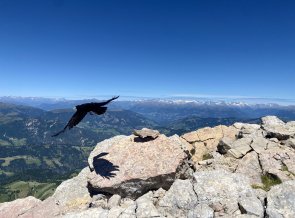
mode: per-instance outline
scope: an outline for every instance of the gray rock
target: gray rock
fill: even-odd
[[[228,154],[237,159],[242,158],[244,155],[238,150],[234,148],[233,148],[229,150],[228,153]]]
[[[217,147],[218,152],[222,154],[226,154],[228,150],[230,150],[232,147],[233,139],[231,138],[225,137],[221,139]]]
[[[124,210],[125,209],[119,206],[114,206],[116,207],[112,207],[109,211],[107,218],[117,218],[121,215]]]
[[[198,204],[196,207],[191,209],[188,213],[187,217],[190,218],[213,218],[214,216],[214,210],[211,208],[206,204]]]
[[[112,196],[108,201],[107,205],[109,209],[110,209],[119,205],[121,201],[121,196],[116,194]]]
[[[87,176],[90,171],[88,167],[85,167],[79,174],[79,175],[71,179],[65,181],[60,184],[55,191],[52,197],[59,206],[61,206],[65,207],[69,205],[71,205],[80,204],[76,201],[83,202],[88,202],[85,204],[88,204],[91,200],[91,199],[87,186]]]
[[[231,147],[233,147],[227,152],[231,155],[236,158],[240,158],[247,154],[248,152],[252,150],[252,148],[250,146],[252,142],[252,138],[248,137],[246,138],[242,138],[235,141],[233,143]]]
[[[245,213],[250,215],[254,215],[258,217],[263,217],[264,215],[264,210],[263,205],[262,205],[260,200],[256,197],[244,197],[246,196],[239,198],[239,206],[242,213]]]
[[[292,149],[288,147],[278,147],[270,149],[269,149],[260,154],[259,157],[260,163],[264,174],[269,173],[274,175],[280,179],[282,181],[287,181],[292,179],[295,177],[290,172],[295,171],[295,164],[294,166],[295,158],[295,154],[294,149]],[[287,166],[288,170],[283,168],[285,167],[283,166]],[[289,170],[290,167],[290,171]]]
[[[260,129],[261,127],[261,126],[257,124],[254,124],[244,123],[237,122],[233,124],[234,127],[241,130],[241,129],[248,130],[250,132],[252,132]]]
[[[158,205],[159,201],[165,196],[166,190],[165,190],[161,188],[155,191],[153,191],[153,201],[154,205]]]
[[[286,123],[286,124],[290,131],[293,131],[291,132],[295,133],[295,121],[290,121]]]
[[[106,196],[102,195],[103,194],[99,194],[97,195],[93,197],[92,196],[92,201],[89,206],[92,208],[99,208],[108,209],[108,204]]]
[[[210,205],[214,205],[215,210],[218,204],[220,208],[218,212],[217,216],[224,214],[230,216],[234,216],[241,213],[238,206],[238,201],[243,197],[255,197],[255,193],[250,186],[249,180],[244,176],[240,174],[235,173],[231,173],[224,170],[215,170],[211,171],[196,172],[194,175],[194,180],[193,184],[195,192],[198,197],[198,203]]]
[[[285,145],[290,147],[294,149],[295,149],[295,139],[293,138],[288,139],[285,143]]]
[[[137,206],[136,213],[136,217],[138,218],[155,217],[161,217],[161,215],[154,205],[153,202],[153,195],[152,191],[151,191],[146,194],[142,196],[136,200]]]
[[[11,218],[15,218],[25,213],[29,210],[34,208],[42,202],[40,200],[35,198],[35,197],[30,196],[22,199],[18,199],[10,202],[0,203],[0,217],[3,218],[7,217]]]
[[[145,142],[134,142],[134,136],[118,136],[108,140],[99,143],[91,153],[88,160],[92,172],[88,175],[89,189],[95,191],[102,191],[105,193],[118,194],[123,197],[130,197],[135,199],[150,190],[155,190],[161,187],[169,189],[182,165],[187,157],[186,153],[182,150],[180,144],[184,142],[178,137],[174,136],[170,137],[166,137],[165,135],[161,135],[153,140]]]
[[[268,140],[275,143],[279,143],[279,140],[276,138],[271,138]]]
[[[262,118],[262,128],[267,132],[267,136],[273,138],[271,137],[276,138],[280,140],[285,140],[291,137],[295,133],[291,127],[290,126],[292,125],[287,125],[281,120],[275,116],[267,116]]]
[[[191,180],[181,180],[177,179],[166,193],[164,197],[159,201],[159,208],[158,208],[162,215],[165,216],[169,215],[173,217],[186,217],[188,213],[188,211],[195,207],[198,203],[198,200],[193,188],[193,186],[190,181]]]
[[[119,218],[136,218],[136,210],[137,206],[136,202],[130,199],[123,199],[125,200],[121,202],[121,208],[123,208],[122,212],[120,214]]]
[[[260,201],[263,206],[267,206],[265,204],[265,200],[267,196],[267,192],[262,189],[258,188],[256,189],[254,189],[254,191],[257,197]]]
[[[151,140],[155,139],[160,135],[159,131],[146,128],[144,128],[140,130],[134,130],[133,133],[134,135],[139,137],[140,138],[144,140]]]
[[[210,165],[215,161],[213,159],[209,159],[207,160],[199,161],[198,164],[201,165]]]
[[[35,207],[29,210],[25,213],[19,216],[23,218],[40,217],[45,218],[49,218],[74,211],[79,211],[85,209],[87,209],[92,200],[87,187],[87,176],[90,171],[88,167],[85,167],[79,174],[79,175],[71,179],[65,181],[60,184],[53,195],[43,201]]]
[[[252,151],[244,156],[239,163],[239,164],[236,170],[237,173],[240,173],[246,176],[250,179],[250,183],[253,184],[260,184],[262,183],[261,178],[262,170],[259,163],[258,156],[256,152]]]
[[[287,167],[288,172],[289,172],[294,175],[295,175],[295,158],[294,154],[293,154],[290,159],[287,159],[283,160],[284,165]]]
[[[262,137],[255,137],[250,145],[256,153],[260,154],[261,153],[267,149],[267,146],[269,142],[268,140]]]
[[[261,126],[257,124],[243,124],[241,127],[241,128],[238,134],[240,138],[249,136],[250,135],[263,135],[263,132],[258,132],[259,129],[260,131]]]
[[[295,182],[294,180],[292,181],[288,181],[276,186],[272,187],[270,191],[268,192],[267,197],[267,203],[268,201],[266,212],[269,218],[291,218],[295,217]]]
[[[60,216],[62,218],[104,218],[108,217],[108,210],[107,210],[100,208],[92,208],[90,209],[78,212],[74,212],[70,213]]]
[[[234,217],[237,218],[257,218],[257,216],[253,215],[245,214],[241,214]]]

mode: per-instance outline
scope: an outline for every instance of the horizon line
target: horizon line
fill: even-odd
[[[295,104],[295,99],[273,97],[247,96],[214,95],[200,94],[171,94],[173,95],[151,96],[144,96],[124,95],[120,95],[119,101],[123,98],[125,100],[139,99],[138,100],[164,99],[171,100],[183,100],[181,99],[190,100],[204,100],[211,101],[209,100],[216,101],[233,101],[231,102],[240,101],[259,101],[257,102],[251,102],[256,104],[261,103],[277,103],[275,104],[282,103],[290,103]],[[0,98],[41,98],[45,99],[66,100],[79,100],[96,99],[113,97],[113,95],[104,94],[106,95],[88,95],[66,96],[63,97],[59,96],[23,96],[9,95],[11,96],[6,95],[0,96]],[[264,102],[258,102],[262,100]]]

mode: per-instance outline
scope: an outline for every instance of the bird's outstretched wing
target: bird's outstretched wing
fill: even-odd
[[[92,111],[98,115],[104,114],[106,112],[107,108],[108,107],[101,107],[103,106],[120,97],[118,96],[116,96],[104,102],[98,103],[88,103],[76,106],[77,110],[71,118],[67,124],[64,128],[64,129],[57,133],[51,136],[54,137],[55,137],[62,133],[66,131],[66,129],[70,129],[77,125],[86,115],[87,113]]]
[[[57,133],[51,136],[54,137],[55,137],[62,133],[66,131],[67,128],[70,129],[77,125],[86,115],[87,113],[87,111],[79,110],[77,110],[68,122],[66,126],[65,125],[64,129]]]
[[[99,106],[103,106],[118,98],[119,98],[119,96],[115,96],[117,97],[114,97],[104,102],[99,103]]]
[[[91,110],[95,113],[95,114],[100,115],[105,113],[107,109],[107,107],[103,107],[97,106]]]

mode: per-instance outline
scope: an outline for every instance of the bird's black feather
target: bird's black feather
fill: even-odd
[[[107,108],[108,107],[101,107],[103,106],[118,98],[119,96],[115,97],[114,97],[104,102],[94,103],[96,102],[87,103],[79,105],[76,106],[77,111],[76,111],[68,122],[64,129],[57,133],[51,136],[54,137],[55,137],[62,133],[66,131],[66,129],[70,129],[77,125],[80,121],[81,122],[88,112],[93,112],[98,115],[104,114],[106,112]]]

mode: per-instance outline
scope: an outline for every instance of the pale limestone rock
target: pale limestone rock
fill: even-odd
[[[250,135],[260,135],[264,134],[262,132],[258,132],[258,131],[261,127],[260,125],[256,124],[246,124],[244,123],[241,127],[239,132],[239,136],[242,137],[246,137]]]
[[[140,130],[134,130],[133,134],[144,140],[151,140],[155,139],[160,135],[159,131],[146,128],[144,128]]]
[[[200,139],[197,133],[195,132],[197,131],[192,131],[194,132],[190,132],[182,135],[181,137],[187,141],[187,142],[192,143],[196,142],[200,142]]]
[[[68,213],[64,215],[58,217],[63,218],[107,218],[109,211],[101,208],[92,208],[87,210],[76,212]]]
[[[15,200],[10,202],[0,203],[0,217],[3,218],[16,218],[25,213],[29,210],[34,208],[39,205],[41,201],[40,200],[35,198],[35,197],[30,196],[25,198]]]
[[[138,218],[155,217],[162,217],[161,215],[153,203],[153,195],[152,191],[151,191],[146,194],[140,197],[136,200],[137,207],[136,212],[136,217]]]
[[[293,149],[286,147],[278,147],[277,145],[277,147],[270,149],[267,150],[260,154],[259,153],[259,158],[262,169],[264,174],[269,173],[274,175],[278,177],[281,181],[285,181],[293,179],[295,179],[294,174],[290,173],[294,171],[295,153]],[[286,165],[288,169],[284,169],[284,165]],[[289,169],[290,166],[290,171],[289,173]]]
[[[266,150],[268,147],[268,143],[270,142],[266,139],[262,137],[256,137],[252,139],[254,140],[253,141],[250,146],[252,147],[255,152],[259,154]]]
[[[231,173],[224,170],[212,170],[214,171],[209,171],[195,172],[194,177],[193,184],[195,193],[198,197],[198,202],[203,204],[212,205],[221,204],[221,208],[224,208],[224,211],[219,211],[218,214],[224,213],[228,216],[235,216],[241,213],[239,210],[238,202],[241,197],[249,198],[256,197],[254,192],[250,185],[249,180],[244,176],[240,174],[235,173]]]
[[[186,217],[188,213],[188,211],[192,209],[197,205],[198,201],[198,199],[193,189],[193,185],[191,184],[190,180],[181,180],[177,179],[166,193],[164,197],[159,201],[159,206],[158,208],[162,215],[165,216],[169,215],[173,217]]]
[[[219,143],[217,147],[218,152],[222,154],[226,154],[228,151],[229,150],[231,149],[234,141],[231,138],[226,137],[222,138],[219,142]]]
[[[295,139],[293,138],[288,139],[285,143],[285,145],[290,147],[294,149],[295,149]]]
[[[264,209],[262,204],[260,200],[256,197],[244,197],[246,196],[239,198],[239,204],[238,202],[241,211],[243,212],[241,213],[245,213],[249,215],[253,215],[260,218],[264,217]]]
[[[283,183],[279,185],[273,186],[267,195],[267,203],[268,201],[266,212],[269,218],[291,218],[295,217],[295,200],[294,202],[295,196],[295,182],[294,180],[292,181],[288,181]]]
[[[79,174],[79,175],[71,179],[65,181],[58,187],[53,195],[40,203],[36,207],[29,210],[25,213],[19,217],[26,218],[32,218],[30,217],[39,218],[49,218],[74,211],[79,211],[87,208],[91,202],[91,198],[87,186],[87,174],[91,172],[87,166]]]
[[[289,138],[295,134],[295,132],[292,126],[292,124],[287,125],[281,120],[275,116],[267,116],[262,118],[262,128],[267,132],[267,136],[270,137],[276,138],[280,140],[285,140]]]
[[[253,189],[257,197],[260,201],[263,206],[267,206],[264,204],[266,203],[265,200],[267,196],[267,192],[260,188],[256,188],[258,189]]]
[[[116,194],[112,196],[108,201],[107,205],[109,209],[113,208],[114,207],[119,206],[119,205],[121,201],[121,196],[117,194]]]
[[[232,139],[232,141],[236,140],[238,138],[236,138],[238,134],[239,130],[233,126],[228,126],[230,127],[224,126],[222,124],[221,128],[222,127],[223,136],[224,138],[226,137],[230,139]]]
[[[188,213],[187,217],[190,218],[213,218],[214,216],[214,210],[206,204],[198,204],[196,207],[191,209]]]
[[[119,217],[120,218],[136,218],[136,210],[137,206],[136,202],[130,199],[123,199],[125,200],[121,202],[121,208],[123,208],[123,209]]]
[[[208,149],[207,148],[203,142],[195,142],[194,144],[193,142],[194,149],[195,151],[191,158],[193,162],[198,162],[202,160],[204,155],[209,153]]]
[[[233,147],[227,152],[230,154],[234,157],[236,158],[240,158],[247,154],[252,148],[250,146],[252,142],[252,138],[248,138],[248,137],[246,138],[242,138],[237,140],[232,143],[231,147]]]
[[[246,176],[250,179],[250,183],[260,185],[262,181],[261,180],[262,170],[261,170],[259,162],[257,153],[253,151],[244,156],[239,163],[239,164],[236,170],[237,173],[240,173]]]

